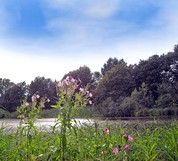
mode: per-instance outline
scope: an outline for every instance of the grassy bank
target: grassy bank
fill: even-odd
[[[81,126],[78,124],[74,124],[71,128],[67,130],[66,137],[67,135],[66,149],[62,159],[62,149],[59,148],[61,143],[59,130],[60,129],[55,126],[45,131],[41,131],[34,126],[29,132],[27,127],[20,127],[15,131],[7,131],[8,128],[5,127],[0,129],[0,160],[7,161],[11,161],[18,160],[23,161],[27,160],[40,161],[65,160],[76,161],[74,160],[82,161],[86,160],[87,161],[99,160],[103,161],[130,160],[141,160],[145,161],[156,160],[164,161],[173,160],[178,160],[178,146],[177,142],[178,134],[178,126],[177,121],[162,121],[140,122],[138,121],[122,122],[118,121],[102,121],[96,122],[91,125],[86,124]]]

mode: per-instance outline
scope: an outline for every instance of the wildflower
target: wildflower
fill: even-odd
[[[124,150],[128,150],[127,151],[131,150],[130,146],[129,145],[125,145],[124,148]]]
[[[76,81],[73,77],[71,80],[72,83],[75,83]]]
[[[66,80],[69,80],[71,78],[68,76],[67,75]]]
[[[128,140],[129,142],[133,142],[134,140],[134,138],[130,136],[128,136]]]
[[[27,106],[29,106],[29,103],[27,102],[24,104]]]
[[[37,94],[36,97],[37,99],[41,97]]]
[[[66,86],[69,86],[69,84],[68,80],[65,79],[64,82]]]
[[[59,88],[63,86],[63,83],[60,81],[57,85]]]
[[[92,101],[90,100],[87,102],[91,105],[92,105]]]
[[[84,90],[84,89],[80,87],[79,89],[82,93]]]
[[[118,148],[114,147],[113,149],[113,153],[117,154],[118,152]]]
[[[49,97],[47,100],[48,104],[50,101]]]
[[[110,133],[109,129],[108,128],[104,128],[104,132],[108,134]]]
[[[92,93],[91,93],[88,91],[86,91],[86,93],[88,97],[92,97]]]
[[[32,102],[34,102],[36,98],[33,94],[32,98]]]

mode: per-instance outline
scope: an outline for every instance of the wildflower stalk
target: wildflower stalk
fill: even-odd
[[[34,94],[31,99],[31,102],[27,102],[27,98],[25,98],[21,106],[17,108],[18,115],[19,116],[17,117],[21,119],[20,124],[20,140],[24,140],[24,142],[20,142],[19,145],[22,149],[24,149],[26,153],[25,152],[26,157],[25,160],[34,160],[32,159],[33,155],[32,141],[32,135],[36,136],[37,132],[37,128],[34,125],[34,124],[36,120],[39,116],[41,110],[44,106],[45,102],[49,102],[49,99],[45,98],[40,98],[40,96],[36,94]],[[25,133],[25,141],[23,138]]]
[[[56,87],[57,95],[57,101],[56,105],[52,106],[53,107],[59,109],[58,119],[56,125],[60,122],[61,126],[61,130],[59,138],[60,142],[60,147],[59,151],[61,151],[62,155],[61,157],[63,161],[66,160],[65,154],[66,154],[68,149],[67,144],[68,146],[67,138],[67,134],[66,134],[68,129],[71,129],[72,125],[71,124],[71,119],[73,119],[79,109],[85,106],[86,106],[87,102],[91,104],[91,98],[92,94],[88,91],[80,86],[80,81],[72,78],[73,77],[67,77],[67,78],[58,83]],[[58,154],[59,156],[61,155],[59,154]],[[55,159],[57,158],[52,158]]]

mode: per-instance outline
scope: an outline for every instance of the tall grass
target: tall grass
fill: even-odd
[[[178,160],[178,126],[177,121],[169,122],[165,124],[154,123],[150,124],[144,124],[136,122],[133,124],[120,124],[118,120],[115,124],[110,124],[110,121],[103,124],[96,122],[93,124],[82,124],[76,123],[66,132],[67,142],[65,150],[65,158],[62,158],[62,150],[59,145],[61,144],[60,135],[59,129],[53,127],[51,130],[41,131],[39,129],[31,130],[27,140],[27,135],[24,130],[18,129],[15,131],[8,131],[7,133],[7,128],[3,127],[0,130],[0,160],[7,161],[12,161],[16,160],[23,161],[27,160],[40,161],[66,160],[77,161],[102,160],[100,161],[129,160],[143,160],[147,161],[154,160],[166,161],[171,160],[173,161]],[[128,138],[129,136],[135,139],[129,142]],[[119,150],[114,152],[114,148],[116,148]],[[23,126],[20,128],[24,128]]]

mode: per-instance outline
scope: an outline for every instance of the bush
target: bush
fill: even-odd
[[[10,117],[10,113],[8,111],[4,111],[6,110],[0,108],[0,118],[9,118]]]
[[[118,103],[113,101],[111,97],[108,98],[102,102],[102,103],[98,105],[98,107],[100,114],[104,116],[105,117],[119,117],[123,116],[122,110],[123,109],[119,108],[119,104]]]
[[[154,108],[152,109],[151,109],[147,112],[149,112],[149,116],[161,116],[162,111],[163,110],[158,108]]]
[[[163,111],[163,115],[171,116],[172,115],[178,116],[178,108],[165,108]]]
[[[135,111],[138,106],[138,103],[130,97],[125,97],[120,106],[120,107],[122,110],[123,116],[130,117],[130,116],[134,116]]]
[[[140,117],[149,116],[149,109],[145,108],[143,109],[142,109],[136,112],[135,115],[136,117]]]
[[[40,117],[43,118],[57,118],[59,112],[58,109],[54,108],[56,109],[44,109],[40,111]]]

